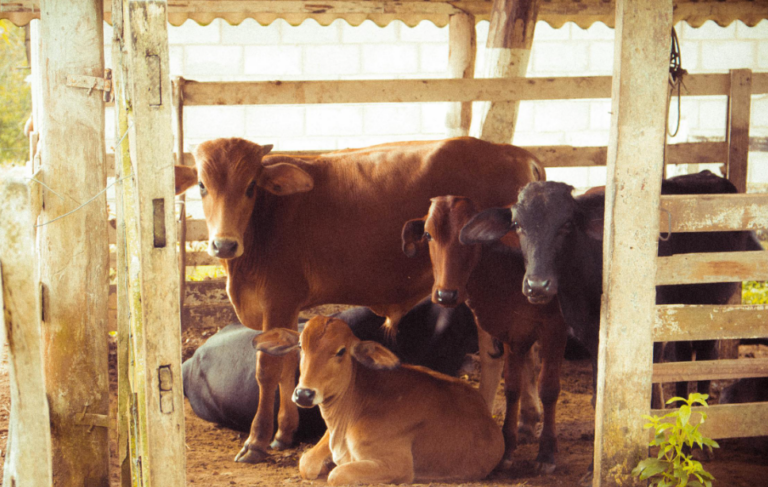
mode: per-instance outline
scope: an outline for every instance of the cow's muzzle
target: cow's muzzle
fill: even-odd
[[[528,299],[531,304],[545,304],[550,302],[557,293],[557,280],[553,279],[546,279],[538,276],[526,275],[523,280],[523,287],[522,292]]]
[[[314,390],[310,389],[302,388],[297,387],[294,391],[292,399],[294,403],[300,407],[305,408],[310,408],[316,405],[315,402],[316,395]]]
[[[236,239],[230,238],[214,238],[210,240],[208,252],[211,256],[222,259],[230,259],[238,257],[244,252],[242,246]]]
[[[456,306],[458,299],[458,290],[453,290],[437,289],[435,292],[435,299],[436,303],[445,306]]]

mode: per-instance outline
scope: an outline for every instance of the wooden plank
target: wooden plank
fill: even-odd
[[[242,82],[200,82],[188,81],[184,89],[185,105],[246,105],[287,104],[413,102],[459,102],[482,101],[589,99],[609,98],[611,77],[607,76],[586,77],[483,79],[372,80],[292,81]],[[686,75],[683,96],[703,96],[728,95],[730,86],[729,75],[725,74]],[[768,93],[768,73],[753,73],[752,95]]]
[[[768,194],[730,194],[728,195],[674,195],[662,196],[661,203],[662,212],[660,219],[660,231],[664,233],[670,230],[667,212],[671,215],[671,232],[725,231],[738,230],[757,230],[763,228],[768,228]]]
[[[710,340],[768,337],[768,306],[764,305],[658,305],[656,309],[656,319],[653,332],[653,340],[658,342],[663,341]]]
[[[34,219],[32,214],[29,189],[20,169],[4,175],[0,183],[0,202],[4,210],[0,213],[0,319],[0,333],[2,344],[8,343],[8,367],[11,399],[7,449],[3,474],[3,485],[46,487],[52,486],[52,449],[50,419],[44,372],[40,301],[35,250]]]
[[[748,164],[752,79],[751,69],[738,69],[730,71],[730,89],[728,101],[727,136],[728,149],[727,168],[727,177],[736,187],[739,192],[745,193],[748,177]]]
[[[739,404],[712,405],[706,408],[700,407],[692,407],[692,414],[691,424],[698,424],[702,412],[707,413],[707,420],[700,428],[700,432],[705,436],[713,439],[732,438],[742,438],[764,436],[768,436],[768,403],[747,403]],[[652,415],[662,416],[674,410],[672,409],[664,409],[660,410],[651,410]]]
[[[536,0],[494,0],[485,55],[484,78],[524,78],[527,71],[540,2]],[[498,143],[510,143],[514,132],[519,105],[518,99],[491,102],[482,104],[480,138],[487,141]]]
[[[449,36],[449,73],[452,78],[463,79],[474,79],[476,50],[476,40],[475,19],[471,14],[459,13],[450,17]],[[449,106],[446,118],[446,133],[448,137],[467,136],[469,132],[472,115],[472,102],[454,103]]]
[[[131,453],[141,468],[140,482],[146,486],[181,487],[185,485],[184,401],[182,387],[178,264],[177,259],[177,237],[174,207],[174,180],[171,85],[169,71],[166,1],[129,1],[124,3],[124,28],[123,37],[127,51],[126,69],[131,76],[125,91],[130,100],[129,121],[129,139],[133,178],[124,181],[124,203],[132,292],[132,334],[135,366],[132,384],[137,400],[136,450]],[[131,168],[124,161],[125,172],[129,175]]]
[[[54,473],[66,472],[66,481],[72,485],[109,485],[108,430],[98,418],[109,414],[108,342],[105,332],[108,319],[108,256],[106,210],[106,195],[100,192],[106,187],[103,93],[66,86],[66,78],[71,75],[103,77],[103,16],[102,1],[44,0],[40,3],[41,16],[40,29],[41,44],[39,74],[33,83],[41,87],[40,117],[33,120],[40,133],[41,175],[39,179],[63,197],[45,191],[39,234],[40,282],[42,287],[45,376],[49,401]],[[82,204],[97,195],[92,203],[77,209]],[[71,380],[74,372],[79,380]]]
[[[738,379],[742,378],[763,377],[768,377],[768,358],[754,358],[752,359],[734,359],[702,361],[657,363],[653,365],[653,383],[663,383],[685,381]]]
[[[202,82],[188,81],[184,89],[185,104],[189,106],[202,105],[258,105],[287,104],[411,102],[459,102],[545,99],[550,100],[586,98],[607,98],[610,92],[610,76],[597,77],[557,78],[395,80],[280,81],[258,82]]]
[[[180,204],[179,211],[178,234],[179,246],[178,244],[179,285],[180,309],[184,307],[186,276],[186,265],[187,219],[186,194],[181,194],[176,197],[176,201]],[[176,123],[176,128],[177,132],[176,137],[175,164],[184,166],[184,134],[183,111],[184,104],[183,95],[183,85],[185,81],[183,77],[176,77],[173,82],[173,94],[175,107]]]
[[[617,0],[616,5],[615,58],[612,92],[612,120],[607,162],[603,290],[597,371],[595,441],[593,486],[637,485],[630,472],[638,459],[647,455],[647,434],[636,419],[647,412],[651,399],[652,331],[655,301],[655,285],[661,180],[664,156],[669,53],[669,33],[672,27],[672,0]]]
[[[768,281],[768,252],[762,251],[752,251],[750,252],[721,252],[681,254],[658,258],[656,277],[656,285],[732,282],[751,280]]]

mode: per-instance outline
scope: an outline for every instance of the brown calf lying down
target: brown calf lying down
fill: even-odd
[[[318,406],[329,429],[320,441],[303,455],[300,461],[300,474],[306,480],[328,475],[328,485],[359,483],[409,483],[413,481],[467,481],[480,479],[489,474],[501,459],[505,447],[501,431],[489,413],[480,394],[466,382],[418,366],[402,365],[393,353],[378,343],[357,339],[345,322],[338,319],[319,316],[309,321],[301,335],[291,330],[279,329],[266,332],[253,340],[258,351],[282,356],[301,348],[300,379],[292,399],[301,407]]]

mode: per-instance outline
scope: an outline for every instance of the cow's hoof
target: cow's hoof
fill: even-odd
[[[553,473],[556,467],[556,464],[552,463],[537,462],[535,469],[537,474],[543,475],[547,475]]]
[[[267,453],[261,450],[257,449],[250,449],[248,445],[245,445],[240,451],[235,458],[235,461],[241,463],[246,463],[255,464],[260,463],[264,461],[268,455]]]
[[[282,450],[289,449],[292,445],[283,441],[276,439],[270,444],[270,448],[274,450]]]

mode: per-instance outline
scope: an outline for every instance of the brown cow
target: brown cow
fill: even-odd
[[[532,305],[519,291],[525,271],[525,265],[519,253],[503,246],[464,245],[458,240],[461,229],[479,210],[470,198],[452,196],[434,197],[427,218],[408,221],[403,228],[403,248],[408,255],[417,255],[425,240],[428,244],[435,278],[432,298],[434,302],[448,306],[456,306],[465,302],[475,315],[477,325],[504,343],[507,350],[504,385],[507,404],[504,426],[505,452],[502,467],[507,468],[512,465],[513,453],[517,446],[518,406],[521,390],[521,370],[525,367],[527,355],[534,342],[539,341],[542,366],[539,381],[539,393],[544,409],[543,427],[536,469],[549,473],[555,469],[554,455],[557,450],[555,427],[556,405],[560,387],[560,372],[568,331],[555,300],[545,306]],[[520,247],[515,241],[513,247]]]
[[[300,380],[292,399],[301,407],[319,407],[328,429],[320,441],[301,457],[299,465],[301,477],[311,480],[328,475],[328,485],[368,483],[409,483],[415,481],[471,481],[486,477],[501,459],[504,450],[502,432],[488,411],[480,394],[466,382],[419,366],[401,365],[393,353],[377,342],[358,340],[346,323],[338,319],[319,316],[309,321],[301,335],[291,330],[272,330],[254,338],[254,343],[259,351],[283,355],[301,348]]]
[[[387,319],[386,324],[392,331],[401,317],[430,292],[433,279],[428,255],[409,261],[400,250],[400,232],[403,222],[424,215],[433,196],[461,193],[472,197],[482,207],[511,205],[521,187],[530,181],[543,179],[543,171],[533,156],[524,149],[467,138],[430,142],[404,142],[336,152],[312,157],[272,156],[261,161],[271,148],[235,138],[211,140],[197,147],[195,168],[177,166],[177,192],[182,192],[198,181],[210,238],[209,254],[222,259],[228,275],[227,292],[241,322],[250,328],[268,330],[279,328],[295,329],[299,311],[325,302],[367,306]],[[289,400],[295,384],[295,356],[281,359],[257,353],[257,378],[260,389],[260,402],[250,435],[236,460],[255,463],[264,459],[273,433],[274,395],[279,382],[281,405],[273,448],[290,446],[299,416]]]

